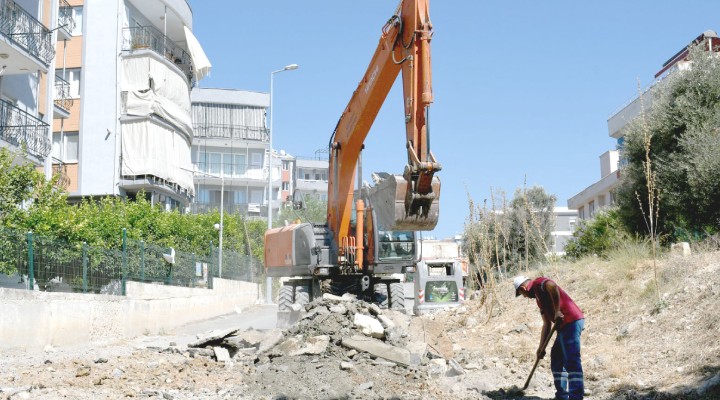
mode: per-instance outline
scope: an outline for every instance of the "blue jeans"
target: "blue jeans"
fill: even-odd
[[[551,351],[551,369],[553,374],[556,391],[556,399],[571,400],[579,400],[583,399],[584,393],[584,380],[582,367],[580,349],[581,351],[580,339],[581,333],[584,328],[584,318],[568,324],[559,330],[558,334]]]

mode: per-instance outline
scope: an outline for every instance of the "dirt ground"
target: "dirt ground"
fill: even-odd
[[[77,348],[49,348],[42,352],[7,352],[0,360],[0,399],[112,399],[135,398],[166,399],[460,399],[553,399],[553,391],[548,357],[541,362],[525,395],[515,395],[507,390],[523,384],[533,364],[542,321],[533,300],[515,298],[510,276],[455,309],[415,318],[387,310],[380,310],[360,301],[326,299],[307,306],[303,319],[288,330],[217,332],[214,339],[201,332],[197,343],[188,343],[171,334],[123,342],[99,343]],[[720,252],[664,257],[657,265],[660,301],[656,295],[653,262],[629,256],[623,261],[586,260],[575,264],[550,264],[539,270],[526,272],[528,276],[547,275],[560,284],[586,313],[586,328],[582,335],[582,353],[588,399],[720,399]],[[368,352],[352,348],[350,339],[361,337],[382,347]],[[366,331],[357,323],[358,315],[380,322],[382,333]]]

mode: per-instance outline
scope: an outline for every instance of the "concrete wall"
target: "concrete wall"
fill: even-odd
[[[45,292],[0,288],[0,348],[42,348],[48,345],[58,346],[104,339],[132,338],[147,333],[156,334],[188,323],[234,312],[237,307],[255,303],[258,298],[258,285],[253,283],[215,279],[213,290],[127,282],[127,296],[92,295],[71,293]]]

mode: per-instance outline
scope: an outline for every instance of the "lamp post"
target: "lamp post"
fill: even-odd
[[[273,88],[274,74],[289,70],[294,70],[298,68],[298,64],[290,64],[279,70],[272,71],[270,75],[270,110],[269,133],[268,171],[268,230],[272,228],[272,138],[273,134],[272,130],[273,126],[273,117],[274,113],[273,104]],[[268,277],[266,280],[266,302],[271,305],[272,302],[271,295],[272,279]]]
[[[223,234],[224,206],[224,173],[221,171],[220,175],[215,175],[195,170],[196,169],[191,170],[183,168],[180,169],[197,174],[208,177],[215,178],[219,178],[221,181],[220,211],[220,223],[214,225],[214,228],[219,231],[219,240],[218,263],[218,268],[219,278],[222,278],[222,261],[223,239]]]

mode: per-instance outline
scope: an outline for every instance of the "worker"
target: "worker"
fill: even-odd
[[[519,276],[513,279],[517,298],[521,294],[528,298],[534,298],[539,308],[543,321],[543,326],[539,346],[536,354],[538,359],[542,359],[545,354],[545,345],[552,333],[551,327],[554,322],[557,332],[557,336],[551,351],[551,370],[553,374],[556,391],[555,399],[572,400],[579,400],[584,398],[584,381],[581,360],[580,336],[584,326],[584,314],[565,291],[552,280],[542,277],[533,280],[524,276]]]

